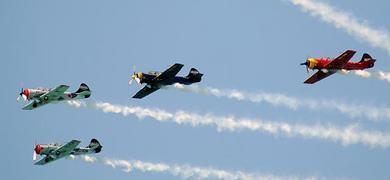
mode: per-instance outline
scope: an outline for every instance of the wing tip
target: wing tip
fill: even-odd
[[[81,141],[79,140],[72,140],[72,142],[81,143]]]
[[[143,98],[136,95],[138,94],[134,95],[130,98],[139,99]]]

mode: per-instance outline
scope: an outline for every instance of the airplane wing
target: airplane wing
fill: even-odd
[[[34,164],[36,165],[44,165],[48,163],[59,159],[69,155],[74,149],[76,147],[80,144],[80,141],[76,140],[72,140],[72,141],[60,147],[56,150],[52,152],[52,155],[49,155],[39,161]]]
[[[49,99],[57,97],[62,95],[69,87],[70,86],[64,85],[60,85],[58,86],[46,93],[41,96],[40,97],[40,98],[45,99],[45,98]]]
[[[154,82],[152,83],[160,83],[164,81],[168,81],[174,78],[176,75],[181,69],[184,65],[182,64],[176,63],[172,65],[169,68],[153,79]]]
[[[320,70],[314,74],[303,83],[309,84],[313,84],[316,83],[316,82],[321,80],[335,73],[335,71],[330,71],[326,73]]]
[[[135,98],[140,99],[154,92],[160,88],[158,88],[154,87],[150,88],[147,86],[145,86],[145,87],[138,91],[132,98]]]
[[[343,54],[342,54],[333,60],[328,64],[326,68],[329,69],[342,69],[347,62],[351,59],[356,52],[357,51],[350,50],[345,51]]]
[[[24,109],[22,110],[31,110],[47,104],[48,104],[48,101],[43,102],[45,101],[43,101],[39,102],[39,103],[34,100],[28,104],[22,108]]]

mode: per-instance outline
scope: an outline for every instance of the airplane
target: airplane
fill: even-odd
[[[349,62],[349,61],[357,51],[351,50],[347,50],[335,59],[327,58],[309,58],[304,62],[299,65],[305,65],[308,73],[309,68],[313,70],[315,69],[319,70],[303,83],[309,84],[313,84],[335,73],[340,70],[348,70],[346,71],[355,70],[362,70],[373,67],[376,60],[372,58],[368,53],[364,53],[360,61],[358,62]]]
[[[44,165],[46,164],[62,158],[67,157],[71,155],[80,155],[93,154],[101,152],[102,147],[100,143],[95,139],[92,139],[89,145],[85,147],[76,147],[80,144],[80,140],[73,140],[63,145],[57,143],[47,144],[36,144],[34,149],[33,156],[33,160],[36,161],[37,159],[37,155],[44,155],[46,156],[37,162],[33,164],[36,165]]]
[[[161,73],[160,72],[152,71],[148,73],[136,72],[132,75],[129,84],[131,84],[133,80],[140,84],[146,83],[146,86],[135,94],[132,98],[140,99],[154,92],[164,86],[171,85],[175,83],[178,83],[186,85],[191,85],[189,84],[200,82],[203,75],[195,68],[191,68],[189,74],[186,76],[175,76],[181,69],[185,65],[176,63],[171,65],[168,69]]]
[[[19,101],[21,97],[24,101],[31,101],[30,103],[23,107],[23,110],[31,110],[47,104],[49,103],[53,103],[62,101],[89,98],[91,94],[91,92],[89,88],[86,84],[82,83],[79,88],[76,92],[64,92],[70,87],[66,85],[60,85],[52,89],[45,88],[25,89],[22,88],[20,93],[19,94],[20,96],[16,99]]]

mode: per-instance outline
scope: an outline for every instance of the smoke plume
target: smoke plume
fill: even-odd
[[[147,172],[160,173],[167,173],[173,176],[177,176],[186,179],[219,179],[236,180],[240,179],[245,180],[259,179],[264,180],[271,180],[292,179],[290,180],[305,179],[309,180],[320,179],[314,176],[308,177],[286,176],[264,175],[255,174],[238,171],[229,171],[217,169],[209,167],[195,167],[188,165],[180,165],[174,164],[172,165],[164,163],[159,163],[145,162],[138,160],[129,161],[125,160],[119,160],[107,158],[97,157],[85,155],[83,156],[73,156],[72,154],[71,159],[75,160],[78,159],[93,164],[97,163],[110,166],[115,169],[117,168],[129,173],[135,170],[147,173]]]
[[[356,17],[351,14],[347,13],[343,10],[337,9],[333,7],[328,4],[314,0],[288,0],[293,4],[301,7],[305,12],[309,12],[312,16],[317,17],[326,22],[333,25],[337,28],[346,31],[350,35],[359,40],[367,41],[371,46],[383,49],[390,53],[390,36],[388,32],[376,29],[371,26],[367,25],[367,23],[359,22]]]
[[[245,130],[270,134],[275,136],[296,137],[324,140],[338,142],[344,145],[359,144],[363,144],[372,147],[381,147],[386,148],[390,146],[390,134],[376,131],[368,131],[360,129],[356,124],[341,128],[330,125],[325,126],[320,124],[315,125],[293,124],[285,122],[265,121],[258,119],[237,118],[232,116],[217,116],[210,114],[202,115],[183,111],[169,112],[164,110],[158,109],[145,108],[136,106],[129,106],[115,105],[105,102],[100,102],[88,103],[76,101],[73,101],[68,104],[74,107],[87,107],[99,110],[108,113],[114,113],[121,114],[124,116],[133,115],[142,120],[146,117],[151,118],[160,122],[172,122],[181,125],[189,125],[193,127],[202,126],[210,126],[214,127],[219,131],[229,131],[233,132]]]
[[[195,85],[186,86],[179,84],[175,84],[171,87],[167,87],[187,92],[197,93],[198,94],[211,95],[217,97],[222,97],[239,101],[247,101],[255,103],[267,103],[277,107],[285,107],[290,109],[295,110],[302,108],[309,109],[315,111],[322,110],[335,110],[350,117],[355,118],[365,118],[372,121],[379,121],[385,119],[390,119],[390,108],[386,107],[377,107],[370,105],[348,104],[340,101],[329,99],[318,99],[301,98],[293,97],[286,95],[278,93],[264,93],[266,92],[254,93],[237,90],[221,89],[210,87],[202,87]],[[367,76],[367,72],[370,77],[371,73],[365,71],[363,72],[355,72],[361,76]],[[390,74],[386,74],[382,72],[377,75],[382,74],[380,78],[385,78],[387,77],[390,81]],[[349,72],[344,71],[340,73],[348,74]]]

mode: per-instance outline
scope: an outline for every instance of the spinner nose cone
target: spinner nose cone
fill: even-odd
[[[24,99],[27,100],[28,96],[29,98],[30,93],[29,89],[24,89],[22,93],[21,92],[21,97],[22,95]]]
[[[138,73],[134,72],[133,76],[132,74],[130,81],[129,79],[129,85],[131,85],[133,80],[134,80],[138,83],[140,84],[141,83],[142,73]]]
[[[21,97],[24,101],[27,101],[30,94],[30,91],[27,89],[23,89],[22,87],[20,94],[19,92],[19,98],[18,96],[17,101],[19,101]]]
[[[35,150],[36,154],[40,154],[42,152],[43,148],[44,147],[42,147],[38,144],[37,144],[34,149],[34,152]]]

